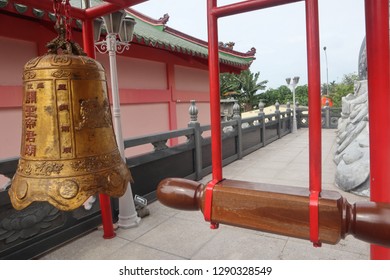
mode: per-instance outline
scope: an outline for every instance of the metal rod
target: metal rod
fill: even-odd
[[[388,109],[390,103],[389,60],[389,5],[388,0],[365,0],[366,38],[367,58],[369,103],[369,116],[370,124],[369,128],[370,144],[370,189],[371,201],[378,202],[390,202],[390,174],[389,170],[390,162],[390,112]],[[371,245],[371,259],[390,259],[390,249],[375,245]]]
[[[326,70],[326,82],[327,80],[326,87],[326,94],[328,97],[329,93],[329,85],[328,70],[328,64],[327,51],[326,53],[327,48],[326,45],[323,49],[325,54]]]
[[[318,200],[321,190],[322,161],[321,124],[321,103],[320,63],[319,25],[318,16],[318,0],[306,0],[306,21],[307,43],[308,82],[309,112],[309,185],[311,198],[310,203],[311,210],[310,215],[311,239],[316,247],[316,238],[318,241]]]
[[[211,12],[214,16],[219,17],[223,17],[237,14],[251,11],[261,9],[287,4],[303,1],[304,0],[253,0],[251,1],[244,1],[236,3],[218,7],[214,6]]]
[[[287,78],[286,80],[288,85],[291,89],[293,97],[293,122],[291,131],[292,133],[296,133],[297,132],[297,128],[296,109],[296,99],[295,95],[296,91],[296,87],[299,81],[299,77],[297,76],[293,78]]]
[[[114,238],[116,235],[114,231],[111,205],[110,201],[110,197],[104,194],[100,194],[99,197],[101,213],[102,218],[103,234],[103,238],[108,239]],[[84,20],[83,23],[82,33],[83,37],[83,41],[84,49],[88,56],[92,58],[96,57],[94,43],[93,24],[92,20]]]
[[[207,4],[208,16],[208,41],[209,63],[210,96],[211,129],[211,138],[212,160],[212,177],[214,181],[222,181],[222,154],[221,131],[220,109],[219,78],[219,64],[218,41],[218,32],[217,17],[210,12],[216,7],[216,0],[208,0]]]

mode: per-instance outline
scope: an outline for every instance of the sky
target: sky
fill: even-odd
[[[299,85],[307,84],[306,32],[305,21],[305,5],[303,1],[295,3],[250,12],[222,18],[218,20],[219,41],[228,42],[235,42],[234,49],[241,52],[246,52],[253,47],[257,49],[256,59],[249,69],[253,72],[260,72],[260,80],[268,80],[267,88],[276,88],[284,84],[287,77],[300,76]],[[365,35],[364,0],[319,0],[319,8],[321,75],[321,83],[336,81],[341,82],[344,74],[357,73],[359,52],[362,41]],[[168,13],[170,17],[167,26],[178,30],[194,37],[207,41],[206,0],[149,0],[132,8],[151,17],[157,19]],[[218,6],[240,2],[240,0],[218,0]],[[326,53],[322,48],[326,46]],[[326,74],[328,68],[328,79]]]

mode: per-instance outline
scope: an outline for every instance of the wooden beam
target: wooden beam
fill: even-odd
[[[211,214],[211,222],[246,228],[309,240],[310,236],[309,207],[309,190],[305,188],[231,180],[224,180],[214,185]],[[364,241],[390,247],[390,204],[362,201],[351,205],[338,192],[323,190],[319,199],[319,240],[324,243],[335,244],[350,234],[356,238]],[[169,178],[160,182],[157,189],[157,196],[160,202],[169,207],[184,210],[204,210],[205,198],[205,186],[197,182],[176,178]]]

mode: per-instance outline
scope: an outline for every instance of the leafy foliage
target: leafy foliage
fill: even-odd
[[[238,74],[232,74],[224,73],[220,75],[220,90],[221,98],[226,98],[230,96],[234,97],[238,99],[239,103],[244,111],[249,111],[257,107],[259,102],[259,91],[265,89],[266,87],[267,80],[259,81],[260,76],[260,72],[255,73],[251,73],[250,70],[245,70]]]
[[[334,82],[331,83],[333,87],[330,87],[329,94],[333,102],[333,106],[336,107],[341,107],[341,103],[342,97],[354,92],[354,84],[358,79],[358,75],[354,73],[350,73],[352,74],[348,74],[344,75],[341,83],[337,84]]]
[[[269,106],[274,105],[277,101],[281,104],[285,104],[288,102],[293,103],[293,98],[292,91],[285,85],[283,85],[276,89],[269,89],[260,95],[260,98],[265,105],[265,106]],[[308,89],[307,85],[302,85],[304,86],[297,86],[295,92],[296,103],[298,101],[300,105],[302,105],[306,106],[308,103]]]
[[[243,111],[249,111],[257,108],[260,101],[261,101],[267,106],[274,105],[277,101],[281,104],[292,103],[293,99],[292,92],[287,85],[282,85],[275,89],[271,88],[267,89],[264,93],[259,91],[266,89],[267,80],[259,81],[261,72],[253,73],[249,70],[245,70],[238,74],[222,73],[220,76],[220,89],[221,99],[225,99],[229,97],[233,97],[237,99]],[[325,82],[321,87],[321,94],[325,96],[328,92],[328,96],[332,99],[334,107],[341,107],[341,98],[354,91],[354,84],[358,79],[357,74],[352,73],[344,75],[341,83],[337,83],[333,80],[328,86]],[[308,106],[308,85],[301,85],[296,87],[295,92],[296,102],[303,106]]]
[[[321,86],[321,94],[324,95],[329,95],[331,93],[336,91],[336,85],[337,87],[336,81],[332,81],[328,86],[326,83],[323,83]]]
[[[238,78],[238,75],[229,73],[221,73],[220,76],[220,90],[221,98],[226,98],[225,94],[226,95],[239,95],[240,93],[240,82]]]

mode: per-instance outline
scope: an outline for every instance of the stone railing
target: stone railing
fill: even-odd
[[[341,116],[341,108],[337,108],[331,107],[329,105],[329,101],[326,101],[326,106],[325,106],[321,109],[322,111],[322,128],[325,128],[336,129],[338,125],[338,121]],[[308,127],[309,119],[309,113],[307,107],[300,107],[298,102],[296,106],[297,124],[298,128],[301,128]]]
[[[198,180],[211,172],[211,137],[202,136],[210,130],[210,125],[200,125],[197,119],[198,110],[193,100],[189,110],[190,116],[190,121],[187,128],[162,133],[127,139],[124,141],[125,149],[131,149],[141,145],[152,144],[153,151],[140,155],[128,157],[127,162],[134,178],[134,183],[132,183],[133,194],[145,196],[149,199],[155,199],[155,191],[157,184],[165,177],[180,177]],[[221,123],[222,129],[222,149],[223,165],[228,164],[282,137],[291,132],[292,112],[289,107],[286,112],[281,112],[277,103],[275,113],[266,115],[261,107],[258,116],[242,119],[239,112],[239,107],[237,103],[233,109],[233,116],[231,120]],[[174,146],[169,147],[167,143],[178,137],[185,137],[186,141]]]
[[[126,150],[136,149],[143,145],[150,145],[152,151],[129,157],[126,160],[134,179],[132,186],[133,193],[145,197],[150,201],[154,200],[156,187],[161,180],[167,177],[180,177],[198,180],[211,172],[211,150],[210,125],[201,125],[198,121],[198,110],[193,100],[189,109],[190,120],[187,128],[161,133],[126,139],[124,145]],[[91,199],[87,205],[74,211],[67,212],[58,210],[46,202],[36,202],[23,210],[17,211],[12,207],[6,188],[0,189],[0,259],[26,259],[35,257],[52,248],[77,236],[95,228],[101,224],[100,208],[98,199]],[[260,109],[258,115],[254,117],[241,119],[239,105],[235,103],[233,118],[226,122],[222,122],[222,149],[223,165],[226,165],[258,149],[267,145],[291,132],[292,124],[292,112],[289,103],[285,112],[280,111],[277,102],[275,112],[271,114],[264,114],[264,105],[260,104]],[[18,158],[17,157],[0,160],[0,174],[11,179],[16,171]],[[299,107],[297,111],[298,128],[307,126],[307,110]],[[117,218],[118,212],[118,199],[112,199],[113,216]],[[169,143],[180,143],[175,145],[169,145]],[[330,110],[326,114],[331,115]]]

